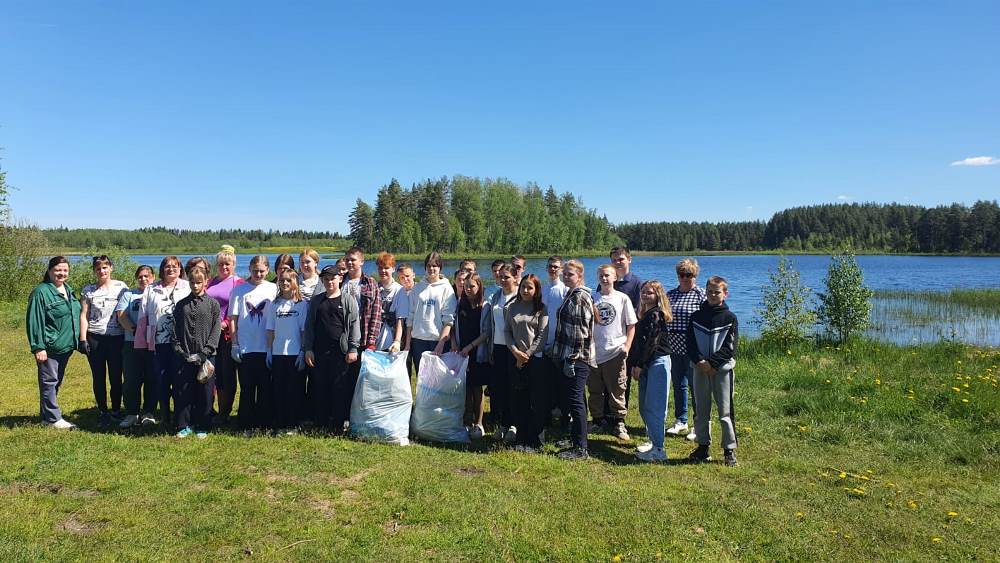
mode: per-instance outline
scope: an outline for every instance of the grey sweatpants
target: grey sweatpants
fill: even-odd
[[[715,375],[710,376],[702,375],[695,370],[693,374],[694,392],[696,409],[695,418],[695,431],[698,443],[707,446],[711,444],[710,425],[711,412],[713,399],[717,407],[719,420],[722,431],[722,448],[727,449],[735,449],[737,445],[735,426],[732,404],[734,381],[734,375],[732,371],[719,372]]]

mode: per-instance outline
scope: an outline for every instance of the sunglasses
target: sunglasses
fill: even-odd
[[[682,278],[691,279],[696,278],[696,274],[695,274],[688,272],[684,272],[682,273],[678,273],[678,278]]]

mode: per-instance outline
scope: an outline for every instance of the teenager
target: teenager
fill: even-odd
[[[170,404],[174,375],[180,368],[172,344],[174,320],[173,314],[176,304],[190,293],[190,288],[182,269],[180,260],[175,256],[166,256],[161,262],[159,268],[159,280],[148,286],[142,298],[140,309],[140,322],[145,324],[145,341],[154,349],[154,374],[156,378],[161,421],[166,425],[170,425]]]
[[[548,282],[545,286],[542,297],[549,319],[545,348],[548,361],[544,371],[549,384],[550,411],[554,412],[558,407],[560,418],[560,425],[564,431],[568,433],[569,423],[566,406],[559,401],[558,385],[561,372],[558,362],[554,361],[551,354],[554,342],[556,323],[556,314],[564,299],[568,289],[562,281],[563,261],[561,256],[553,255],[548,258],[546,269]]]
[[[379,297],[379,285],[372,277],[363,274],[363,267],[365,260],[364,252],[359,247],[353,247],[345,253],[344,262],[347,267],[347,275],[342,284],[342,290],[354,297],[359,304],[362,340],[362,348],[368,350],[375,350],[381,330],[382,320],[381,301]],[[353,375],[356,379],[360,368],[360,363],[352,367]]]
[[[211,413],[214,389],[214,361],[221,328],[219,303],[206,294],[209,275],[206,265],[198,263],[189,263],[186,272],[191,290],[189,294],[178,302],[175,309],[175,319],[172,338],[174,351],[177,356],[180,367],[174,377],[174,397],[176,412],[177,438],[186,438],[194,432],[200,440],[207,437],[212,425]]]
[[[514,274],[510,266],[504,263],[497,269],[498,289],[492,294],[484,305],[482,315],[481,338],[485,348],[484,362],[491,365],[489,384],[490,410],[492,421],[496,428],[495,437],[514,444],[517,437],[517,429],[509,401],[510,389],[510,379],[508,371],[512,359],[506,336],[506,307],[516,298],[519,279]]]
[[[441,275],[442,259],[436,251],[428,254],[424,260],[425,276],[410,294],[408,324],[407,348],[415,359],[418,371],[422,352],[429,351],[439,355],[445,351],[450,338],[457,303],[455,294],[449,281]]]
[[[461,355],[469,358],[467,370],[465,412],[463,418],[471,439],[481,439],[485,433],[483,422],[484,412],[483,387],[489,383],[490,366],[482,361],[485,357],[480,346],[483,341],[481,321],[484,304],[484,290],[481,278],[477,273],[472,272],[466,277],[457,308],[455,325],[456,329],[453,335],[453,348],[458,350]]]
[[[291,255],[282,253],[275,258],[274,265],[274,279],[277,280],[279,275],[286,271],[295,271],[295,264],[294,259]]]
[[[277,286],[267,280],[268,270],[267,256],[259,255],[251,259],[248,278],[245,283],[234,288],[230,297],[228,314],[233,336],[231,357],[238,363],[238,376],[240,389],[239,413],[238,422],[246,433],[272,427],[273,400],[271,375],[266,362],[267,356],[266,322],[265,313],[268,306],[277,295]]]
[[[122,350],[124,339],[123,332],[114,311],[122,294],[128,291],[128,285],[112,278],[113,264],[107,255],[93,257],[92,267],[97,283],[85,286],[80,293],[80,335],[78,350],[87,356],[92,376],[93,391],[101,422],[106,425],[121,419],[122,381]],[[109,382],[110,384],[110,412],[108,402]]]
[[[512,272],[519,280],[525,275],[526,259],[523,255],[515,255],[511,257],[509,264]]]
[[[616,278],[615,268],[609,264],[598,267],[599,288],[592,296],[596,312],[594,328],[594,338],[597,368],[591,371],[587,382],[591,420],[590,431],[595,431],[603,425],[613,435],[620,440],[626,441],[630,440],[624,421],[627,414],[627,381],[626,360],[632,343],[637,317],[628,296],[614,289],[613,284]]]
[[[408,316],[409,298],[402,285],[396,282],[393,278],[396,264],[395,257],[387,252],[381,252],[376,259],[382,317],[382,330],[376,345],[377,350],[386,350],[393,353],[398,352],[402,349],[402,342],[404,335],[404,319]]]
[[[146,348],[144,340],[145,336],[139,332],[139,315],[142,295],[154,279],[152,266],[144,265],[138,267],[135,273],[136,287],[125,292],[121,295],[115,309],[119,324],[125,332],[122,353],[124,381],[123,386],[123,399],[126,415],[120,424],[120,428],[128,428],[140,423],[147,424],[156,419],[152,416],[156,409],[157,394],[154,367],[153,353]]]
[[[402,286],[406,296],[407,304],[407,313],[406,317],[402,319],[402,326],[404,338],[403,345],[406,350],[406,336],[408,332],[409,300],[415,284],[415,274],[411,265],[407,263],[403,263],[398,266],[396,275],[398,283]],[[406,358],[407,374],[416,374],[416,360],[411,352]]]
[[[230,296],[235,288],[243,283],[243,279],[235,273],[235,249],[229,245],[223,245],[215,258],[216,275],[208,282],[207,294],[218,302],[220,309],[220,336],[216,347],[215,374],[214,378],[218,400],[218,416],[221,423],[227,422],[231,414],[238,386],[236,364],[232,357],[233,326],[230,322],[228,313]]]
[[[649,441],[636,448],[636,457],[642,461],[653,462],[665,461],[667,457],[664,448],[664,426],[670,382],[671,347],[668,336],[668,323],[672,320],[671,305],[660,282],[651,280],[644,283],[640,292],[640,317],[631,353],[627,359],[631,376],[639,384],[639,408]]]
[[[284,271],[278,278],[278,295],[266,311],[267,350],[267,362],[272,374],[274,405],[274,421],[279,433],[295,434],[305,411],[306,392],[305,363],[302,343],[309,303],[303,299],[297,283],[297,275],[292,271]]]
[[[548,315],[542,300],[542,285],[537,276],[530,274],[520,280],[517,298],[512,301],[505,311],[505,337],[510,355],[508,370],[510,381],[509,403],[515,425],[518,429],[516,440],[520,451],[532,453],[542,446],[544,429],[549,414],[548,385],[544,372],[546,361],[543,357],[548,324]]]
[[[344,433],[344,425],[348,420],[354,385],[348,372],[350,365],[357,362],[361,336],[358,302],[350,295],[340,290],[344,275],[336,265],[328,265],[321,270],[321,278],[325,291],[314,296],[310,301],[303,338],[304,357],[307,366],[312,369],[308,392],[315,423],[338,435]]]
[[[576,259],[565,262],[563,280],[568,289],[567,296],[557,312],[557,326],[552,355],[561,362],[560,392],[567,407],[571,421],[569,447],[558,454],[562,460],[583,460],[589,457],[588,451],[585,389],[590,370],[596,368],[593,334],[594,328],[594,306],[590,289],[584,285],[584,265]]]
[[[67,282],[69,274],[69,262],[65,257],[57,256],[49,260],[47,270],[40,284],[33,289],[28,300],[25,323],[28,342],[36,362],[39,392],[39,411],[42,422],[60,430],[75,430],[75,425],[65,420],[58,405],[57,396],[63,381],[67,364],[75,348],[80,332],[79,327],[81,306]]]
[[[311,248],[305,248],[300,255],[299,260],[299,266],[300,274],[297,281],[301,295],[307,302],[315,294],[324,290],[320,281],[318,271],[320,259],[319,254]]]

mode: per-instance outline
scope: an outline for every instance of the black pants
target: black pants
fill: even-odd
[[[298,426],[305,415],[306,387],[305,371],[299,371],[295,364],[297,356],[277,355],[272,358],[272,373],[274,404],[274,416],[277,427],[286,429]]]
[[[181,366],[175,375],[173,386],[176,422],[178,429],[191,428],[198,432],[207,432],[211,430],[211,410],[213,402],[214,386],[214,378],[210,378],[206,383],[198,383],[197,378],[201,365],[187,362],[177,356],[177,363]]]
[[[266,353],[248,353],[243,355],[238,370],[239,384],[241,389],[238,418],[240,426],[245,429],[261,429],[273,427],[273,386],[270,369],[266,366]]]
[[[102,413],[108,411],[108,380],[110,383],[110,390],[111,406],[113,411],[120,411],[122,402],[123,382],[122,350],[124,341],[124,335],[115,336],[87,333],[87,341],[90,349],[88,360],[92,374],[93,384],[93,390],[97,407]]]
[[[562,360],[563,372],[560,376],[560,392],[567,407],[571,420],[570,429],[571,439],[574,446],[586,450],[588,445],[587,438],[587,412],[585,392],[587,380],[589,376],[590,368],[585,362]]]
[[[154,364],[153,352],[145,349],[135,349],[134,342],[126,341],[123,345],[124,391],[123,396],[126,414],[131,415],[139,415],[141,411],[145,413],[155,413],[157,406],[157,383]]]
[[[321,353],[315,357],[315,365],[309,381],[309,399],[316,425],[326,427],[336,433],[342,432],[344,424],[349,418],[351,404],[356,380],[352,379],[345,355],[338,349]]]
[[[546,364],[550,363],[548,359],[532,356],[527,364],[520,369],[516,368],[516,361],[512,356],[509,366],[509,371],[511,382],[510,406],[514,423],[517,428],[517,443],[537,448],[542,445],[539,436],[545,426],[550,414],[549,403],[549,383],[545,369]]]
[[[516,426],[510,406],[510,379],[510,366],[514,360],[507,346],[494,344],[493,351],[493,361],[490,380],[488,385],[490,401],[490,411],[493,424],[503,427]]]
[[[215,388],[218,399],[218,411],[220,415],[227,416],[231,414],[237,390],[237,367],[231,356],[232,345],[231,340],[226,340],[224,336],[220,335],[216,353],[215,372]]]

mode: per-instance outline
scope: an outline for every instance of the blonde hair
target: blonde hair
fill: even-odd
[[[224,262],[235,265],[235,249],[230,245],[223,245],[215,257],[215,262],[216,266]]]
[[[300,254],[300,265],[303,257],[309,257],[318,265],[320,261],[320,257],[317,251],[311,248],[306,247],[308,248],[304,248]]]
[[[613,265],[609,264],[604,264],[597,267],[598,271],[607,270],[614,272],[615,272],[617,278],[617,271]]]
[[[700,272],[700,267],[697,261],[692,258],[686,258],[679,261],[676,266],[676,274],[686,273],[690,273],[697,277]]]
[[[583,277],[584,271],[584,267],[583,263],[576,259],[571,259],[566,261],[564,265],[564,269],[567,268],[571,268],[575,270]]]
[[[669,298],[660,282],[656,280],[648,280],[642,284],[640,292],[648,286],[653,289],[657,297],[656,305],[650,306],[640,299],[640,307],[639,316],[641,317],[650,309],[655,306],[659,307],[663,314],[666,322],[670,322],[673,320],[672,309]]]
[[[295,303],[304,300],[298,284],[298,275],[292,270],[285,270],[280,275],[277,280],[279,283],[286,278],[290,280],[292,292],[292,299]],[[280,287],[279,289],[279,296],[280,294]]]

